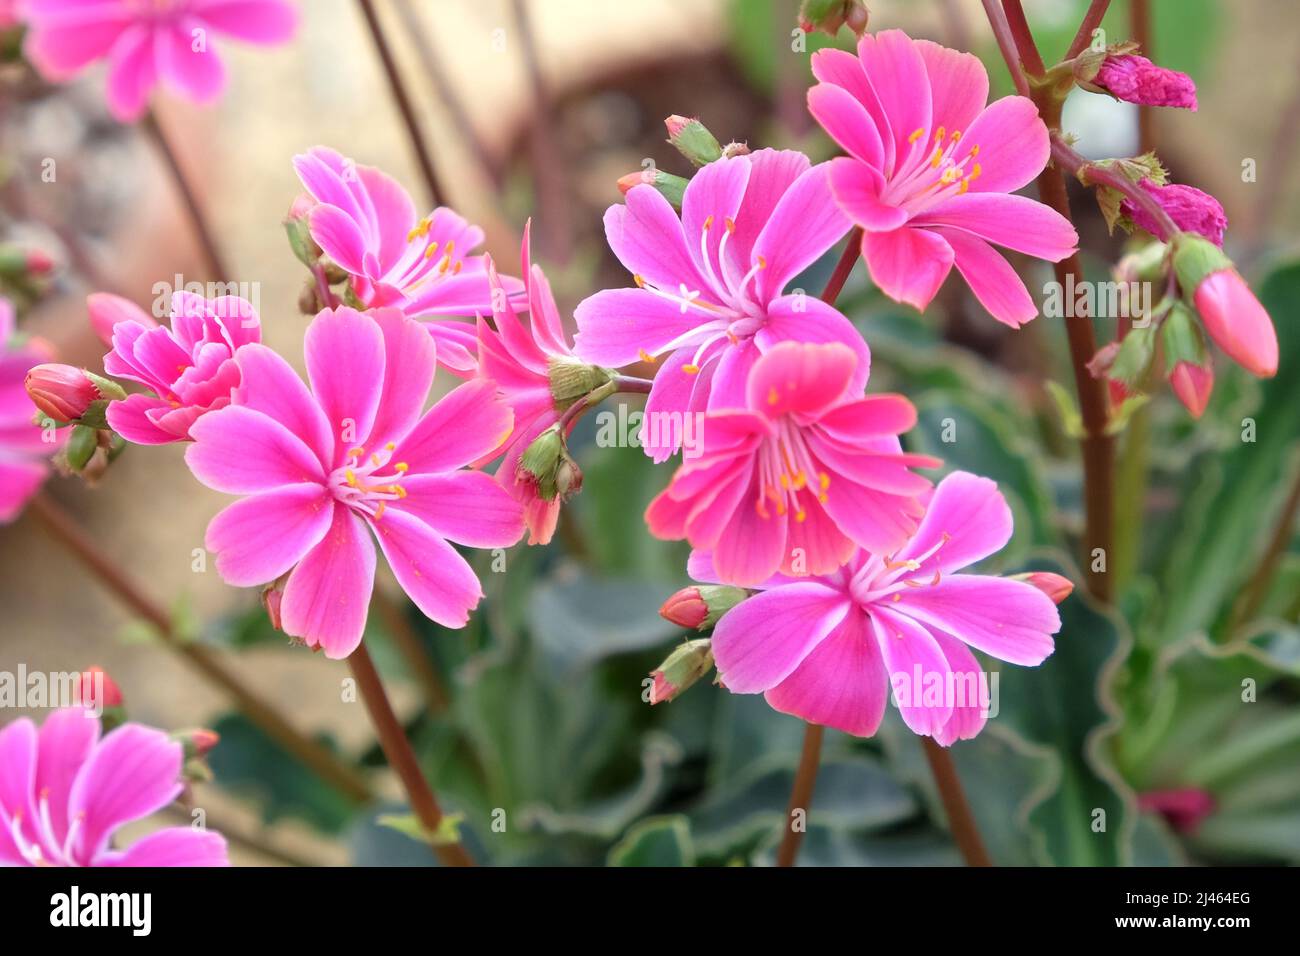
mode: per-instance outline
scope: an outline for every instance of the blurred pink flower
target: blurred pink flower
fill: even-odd
[[[19,0],[0,0],[0,29],[8,29],[16,25],[20,22],[18,15],[18,6]]]
[[[12,303],[0,297],[0,524],[8,523],[17,517],[26,503],[39,489],[49,472],[47,460],[65,443],[67,432],[63,430],[53,433],[55,441],[46,441],[47,431],[32,422],[38,412],[24,388],[28,370],[53,358],[53,350],[44,341],[33,339],[21,340],[16,337],[15,316]]]
[[[197,479],[212,489],[245,497],[220,512],[208,526],[205,542],[223,579],[234,586],[256,586],[289,574],[278,609],[282,630],[335,658],[347,657],[362,640],[374,578],[376,554],[368,529],[374,533],[400,585],[426,615],[446,627],[462,627],[483,594],[474,570],[447,541],[491,549],[515,544],[524,530],[520,506],[487,474],[461,467],[496,452],[511,431],[512,413],[489,380],[466,382],[424,412],[436,365],[435,343],[420,324],[389,308],[366,314],[342,307],[320,312],[306,331],[305,352],[310,391],[281,356],[261,345],[246,345],[237,358],[243,377],[231,406],[204,417],[194,426],[186,460]]]
[[[680,430],[652,426],[656,416],[678,416],[713,409],[745,407],[745,380],[758,357],[783,341],[841,342],[856,355],[854,386],[860,391],[869,372],[869,353],[861,336],[835,308],[800,290],[783,295],[786,285],[844,236],[851,225],[832,200],[825,164],[813,167],[801,152],[765,150],[715,161],[698,170],[684,191],[681,217],[652,185],[641,184],[628,191],[625,204],[612,205],[605,214],[605,232],[612,251],[633,274],[638,288],[601,291],[581,302],[575,311],[578,328],[574,349],[586,360],[615,368],[670,353],[658,372],[647,404],[641,444],[656,461],[664,461],[680,447]]]
[[[1194,81],[1186,74],[1157,66],[1149,58],[1136,54],[1122,54],[1106,56],[1091,84],[1120,100],[1142,105],[1176,107],[1197,110],[1197,99]]]
[[[105,59],[108,64],[107,97],[110,112],[120,121],[134,121],[145,112],[150,94],[159,82],[180,97],[203,105],[215,101],[226,85],[226,71],[214,45],[215,33],[260,45],[278,45],[292,39],[298,22],[294,5],[282,0],[27,0],[20,11],[29,28],[24,48],[27,57],[46,79],[57,82],[67,80],[94,62]]]
[[[366,307],[395,306],[410,318],[431,320],[426,327],[438,342],[438,362],[461,377],[472,373],[475,366],[475,328],[470,322],[447,321],[448,317],[469,317],[494,310],[483,255],[467,255],[484,242],[484,231],[447,207],[438,207],[425,218],[418,218],[413,200],[401,185],[377,168],[359,165],[328,147],[317,146],[293,159],[300,180],[316,202],[307,217],[312,238],[333,262],[351,275],[352,290]],[[502,278],[502,284],[511,296],[521,294],[524,286],[517,278]]]
[[[138,393],[110,404],[106,416],[111,427],[127,441],[150,446],[189,439],[191,426],[201,415],[228,406],[232,389],[239,384],[239,370],[233,358],[240,347],[260,341],[260,320],[250,302],[234,295],[208,300],[192,292],[178,291],[172,294],[170,328],[159,325],[147,312],[120,298],[112,304],[122,313],[111,327],[113,349],[104,357],[104,370],[109,376],[136,382],[150,389],[153,394]],[[92,303],[92,321],[101,335],[105,320],[95,317],[98,310]]]
[[[1179,229],[1198,233],[1222,248],[1227,222],[1223,207],[1215,197],[1194,187],[1180,184],[1159,185],[1149,180],[1143,180],[1140,185],[1165,211]],[[1171,237],[1165,236],[1153,217],[1142,207],[1126,197],[1121,204],[1121,211],[1132,219],[1141,228],[1153,236],[1166,241]]]
[[[888,297],[925,309],[954,265],[980,302],[997,320],[1016,328],[1037,316],[1037,306],[1013,267],[993,248],[994,244],[1054,262],[1074,252],[1079,237],[1066,219],[1043,204],[1011,193],[1033,180],[1047,164],[1050,148],[1047,130],[1030,99],[1011,95],[987,105],[988,76],[978,57],[923,40],[915,41],[898,29],[861,37],[857,56],[833,48],[817,51],[811,61],[818,83],[808,93],[809,109],[828,134],[851,155],[831,161],[831,185],[837,200],[852,220],[865,229],[861,251],[876,284]]]
[[[708,413],[703,421],[700,455],[679,466],[667,489],[652,501],[645,515],[652,533],[660,538],[689,540],[694,548],[712,550],[721,581],[746,587],[766,580],[777,571],[797,575],[830,573],[848,560],[859,545],[887,553],[902,545],[915,530],[923,509],[917,496],[931,488],[930,481],[910,471],[909,466],[938,466],[936,459],[902,453],[897,436],[915,424],[915,408],[899,395],[861,396],[854,352],[840,343],[810,344],[779,343],[756,362],[749,376],[745,408]]]
[[[1052,599],[1025,580],[955,572],[1002,549],[1012,533],[1012,514],[994,481],[955,471],[935,488],[917,532],[892,558],[860,551],[835,573],[808,579],[777,577],[719,620],[711,645],[721,681],[732,693],[763,693],[774,709],[860,736],[870,736],[878,729],[892,687],[905,723],[918,734],[931,736],[942,745],[973,737],[983,728],[989,702],[981,668],[969,647],[1010,663],[1035,666],[1051,654],[1060,619]],[[716,554],[693,553],[689,571],[696,580],[717,581]]]
[[[183,746],[161,731],[130,722],[101,737],[100,719],[82,708],[67,708],[50,713],[39,730],[31,720],[21,717],[0,730],[0,865],[174,867],[229,866],[225,840],[219,833],[188,826],[159,829],[122,850],[112,847],[113,834],[122,826],[147,817],[172,803],[182,791]]]
[[[492,326],[480,315],[478,322],[478,375],[495,383],[514,414],[513,432],[504,447],[505,456],[496,474],[497,480],[522,504],[529,533],[529,544],[548,544],[554,532],[562,502],[560,495],[548,501],[538,494],[537,482],[518,479],[518,465],[525,450],[541,433],[557,423],[563,410],[551,391],[551,368],[554,361],[574,360],[551,288],[540,267],[530,262],[529,229],[526,225],[522,251],[522,263],[529,319],[525,326],[489,258],[487,265],[489,282],[495,293]]]

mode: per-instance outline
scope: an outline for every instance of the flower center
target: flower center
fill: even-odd
[[[415,293],[422,285],[430,283],[435,284],[447,276],[459,274],[464,264],[463,256],[457,256],[455,240],[449,240],[443,245],[431,238],[430,231],[433,221],[432,217],[424,217],[408,232],[407,243],[420,250],[394,284],[408,295]]]
[[[940,125],[931,137],[925,128],[917,128],[909,137],[910,148],[907,156],[899,163],[881,195],[882,202],[906,210],[914,216],[946,199],[967,192],[971,182],[979,177],[982,171],[977,158],[980,152],[979,145],[971,146],[959,161],[954,158],[961,147],[963,132],[956,129],[950,134]]]
[[[787,415],[776,424],[776,434],[763,442],[758,451],[759,492],[755,502],[755,508],[760,517],[767,521],[773,515],[767,504],[772,503],[776,516],[781,517],[793,510],[796,522],[806,521],[807,513],[801,496],[814,497],[823,504],[827,503],[830,477],[826,471],[821,470],[808,448],[801,428]],[[774,391],[768,398],[772,403],[776,400]],[[816,489],[809,483],[815,475]]]
[[[398,483],[409,467],[404,461],[389,465],[394,447],[394,443],[388,443],[380,450],[367,455],[365,449],[358,447],[348,451],[343,465],[335,469],[329,477],[328,485],[336,500],[377,520],[382,517],[389,501],[399,500],[406,497],[406,490]]]
[[[850,583],[850,593],[863,609],[869,609],[870,605],[884,601],[897,602],[905,589],[926,587],[938,584],[941,579],[941,572],[936,569],[932,574],[920,573],[925,562],[939,551],[950,539],[951,535],[944,531],[939,542],[922,554],[914,558],[902,560],[871,555],[855,573]]]

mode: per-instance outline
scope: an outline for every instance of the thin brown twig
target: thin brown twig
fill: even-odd
[[[143,119],[143,127],[155,143],[171,174],[190,218],[212,281],[223,282],[230,281],[231,276],[197,194],[186,175],[176,151],[164,128],[154,113],[149,111]]]
[[[806,723],[800,759],[786,814],[785,830],[777,853],[776,862],[778,867],[794,867],[806,829],[808,815],[815,787],[825,727],[812,723]],[[796,827],[796,818],[802,825]]]
[[[842,290],[845,283],[859,257],[863,231],[862,227],[855,227],[849,234],[846,247],[835,267],[830,278],[820,297],[825,303],[834,304]]]
[[[1130,28],[1132,39],[1138,43],[1141,54],[1149,58],[1153,57],[1150,9],[1148,0],[1130,0]],[[1156,135],[1155,131],[1156,111],[1149,105],[1143,104],[1138,107],[1139,151],[1144,154],[1153,151],[1156,147]]]
[[[1005,14],[997,0],[982,0],[983,5],[999,49],[1007,65],[1018,94],[1029,98],[1031,93],[1027,79],[1021,66],[1019,54]]]
[[[923,749],[947,816],[954,839],[967,865],[974,867],[989,867],[993,865],[978,830],[950,753],[928,736],[921,736]]]
[[[1080,54],[1091,42],[1093,33],[1100,25],[1110,4],[1110,0],[1092,0],[1089,7],[1077,32],[1067,51],[1065,59],[1071,59]]]
[[[443,204],[444,196],[432,157],[425,139],[411,99],[372,0],[358,0],[388,83],[391,94],[402,118],[410,144],[414,152],[432,204],[437,207]]]
[[[437,799],[422,771],[406,734],[393,709],[376,668],[363,641],[347,659],[382,749],[390,766],[397,774],[408,796],[412,810],[427,833],[437,838],[431,845],[442,865],[460,867],[474,866],[473,861],[461,842],[449,842],[444,830],[444,815]]]
[[[394,644],[412,671],[421,689],[429,713],[438,714],[444,712],[448,706],[448,694],[433,661],[422,644],[401,604],[381,588],[376,587],[372,600],[372,604]]]
[[[247,689],[209,647],[185,639],[178,634],[171,616],[144,593],[111,558],[105,555],[69,514],[48,495],[42,492],[32,499],[30,507],[51,533],[110,591],[124,604],[152,626],[164,644],[203,677],[228,695],[242,714],[311,770],[357,803],[371,799],[370,788],[356,769],[349,766],[327,748],[296,730],[274,707]]]

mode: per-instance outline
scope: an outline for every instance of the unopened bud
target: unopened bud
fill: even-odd
[[[209,729],[199,728],[174,732],[171,737],[182,744],[185,760],[205,757],[220,742],[220,737],[216,732]]]
[[[574,358],[564,357],[552,357],[547,364],[552,398],[558,403],[564,403],[576,400],[609,383],[614,374],[611,370],[597,366],[584,363]]]
[[[76,698],[83,706],[94,707],[100,709],[117,708],[122,706],[124,699],[120,688],[103,669],[97,666],[91,666],[79,674],[77,679]]]
[[[710,639],[697,639],[679,645],[650,676],[653,680],[649,700],[652,705],[674,699],[713,669],[714,664]]]
[[[848,25],[853,32],[860,36],[866,29],[869,17],[868,10],[860,0],[804,0],[799,13],[800,28],[807,34],[818,30],[832,36],[837,34],[841,26]]]
[[[1191,298],[1209,335],[1228,356],[1258,377],[1271,377],[1277,373],[1279,349],[1275,330],[1271,318],[1227,257],[1212,242],[1197,235],[1184,233],[1179,236],[1174,248],[1174,266],[1183,295]]]
[[[1059,605],[1072,593],[1074,585],[1070,580],[1058,574],[1050,572],[1032,572],[1018,575],[1014,578],[1029,584],[1048,596],[1055,604]]]
[[[646,185],[656,189],[677,211],[681,210],[684,193],[688,180],[657,169],[648,169],[639,172],[629,173],[618,180],[618,188],[625,195],[637,186]]]
[[[695,166],[702,166],[721,158],[723,154],[721,146],[716,138],[698,119],[674,115],[668,117],[665,122],[669,137],[668,142]]]
[[[667,599],[660,610],[660,615],[669,621],[682,627],[703,631],[713,627],[721,616],[747,598],[749,593],[742,588],[725,585],[693,585],[680,590]]]
[[[308,215],[316,203],[312,197],[304,193],[299,195],[293,202],[283,223],[291,249],[297,259],[309,268],[313,267],[322,255],[322,251],[310,234]]]
[[[42,364],[31,368],[26,375],[25,387],[34,404],[45,414],[57,422],[67,423],[79,420],[92,403],[104,397],[85,371],[68,365],[56,364]]]

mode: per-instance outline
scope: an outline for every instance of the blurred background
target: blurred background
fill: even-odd
[[[1203,421],[1194,424],[1166,391],[1156,394],[1122,440],[1118,609],[1105,612],[1077,593],[1065,606],[1057,654],[1038,670],[1002,674],[1000,715],[977,740],[953,748],[983,832],[998,863],[1097,864],[1300,861],[1299,555],[1288,533],[1274,583],[1244,621],[1233,604],[1278,522],[1300,440],[1297,242],[1300,19],[1289,0],[1152,0],[1152,59],[1196,79],[1200,110],[1158,112],[1154,137],[1174,180],[1212,192],[1228,211],[1228,249],[1270,307],[1284,347],[1280,376],[1262,385],[1219,363],[1218,388]],[[769,863],[779,833],[802,732],[801,722],[705,684],[654,710],[641,701],[642,679],[683,636],[655,612],[684,579],[684,549],[648,538],[640,511],[668,479],[636,450],[595,447],[590,416],[574,441],[587,481],[549,549],[512,548],[505,574],[492,574],[478,555],[488,597],[468,630],[448,633],[421,618],[380,570],[395,613],[371,616],[372,645],[440,796],[463,816],[467,841],[478,858],[503,863]],[[666,115],[697,115],[719,138],[834,155],[805,108],[809,50],[853,38],[809,37],[806,50],[793,50],[794,0],[641,0],[616,4],[560,0],[378,0],[376,5],[412,93],[447,203],[487,230],[487,252],[514,273],[525,219],[565,314],[594,290],[630,284],[604,244],[600,215],[620,198],[615,181],[649,161],[680,176],[691,169],[663,140]],[[210,759],[218,780],[194,794],[241,864],[429,864],[427,849],[374,819],[401,804],[360,706],[340,700],[344,666],[292,646],[266,623],[255,590],[234,590],[192,563],[207,523],[226,500],[191,479],[178,446],[128,449],[96,488],[57,478],[46,487],[106,553],[172,614],[183,638],[210,647],[239,679],[363,770],[375,802],[348,797],[278,750],[72,559],[31,514],[0,530],[0,670],[65,671],[100,664],[123,689],[131,719],[166,728],[214,726],[224,738]],[[224,43],[231,84],[219,106],[201,111],[162,96],[155,107],[238,282],[257,283],[264,339],[301,369],[303,270],[290,251],[280,222],[300,189],[290,157],[320,143],[396,176],[424,208],[429,197],[354,0],[311,0],[295,43],[268,51]],[[902,390],[922,411],[912,446],[998,480],[1017,513],[1017,536],[993,568],[1058,567],[1074,580],[1080,509],[1077,453],[1042,382],[1072,383],[1060,323],[1043,318],[1016,334],[994,322],[955,279],[923,317],[878,295],[858,266],[840,303],[873,348],[872,390]],[[21,329],[54,342],[62,361],[98,369],[103,349],[86,322],[84,258],[147,309],[157,283],[208,279],[183,203],[151,139],[106,115],[101,70],[54,89],[11,62],[3,76],[3,240],[43,248],[61,265],[50,289],[22,313]],[[957,864],[915,740],[891,711],[880,736],[865,742],[829,733],[802,864]],[[900,28],[983,56],[997,97],[1012,89],[977,0],[874,0],[870,29]],[[1076,92],[1064,120],[1090,158],[1138,152],[1136,108]],[[1025,0],[1026,12],[1049,63],[1064,52],[1087,3]],[[1101,279],[1124,247],[1082,191],[1073,196],[1088,266]],[[1129,3],[1116,0],[1104,24],[1112,43],[1129,37]],[[1050,277],[1040,263],[1018,262],[1032,290]],[[838,249],[799,283],[820,289]],[[967,439],[943,446],[938,434],[949,417]],[[1258,441],[1242,443],[1242,417],[1258,422]],[[54,184],[39,175],[47,159],[58,165]]]

